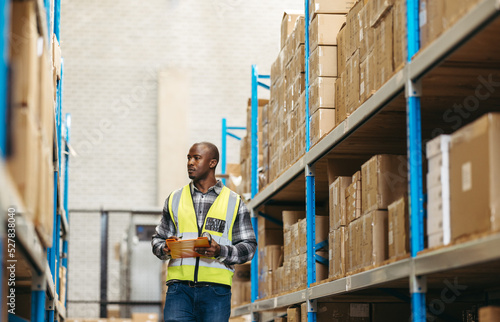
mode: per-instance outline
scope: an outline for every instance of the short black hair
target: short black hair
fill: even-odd
[[[210,152],[210,155],[211,159],[215,159],[217,162],[217,166],[219,162],[219,151],[216,145],[212,144],[214,143],[206,142],[205,141],[203,142],[196,143],[193,145],[202,145],[208,148]]]

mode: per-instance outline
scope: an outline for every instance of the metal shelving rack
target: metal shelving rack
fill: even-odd
[[[16,205],[16,261],[28,268],[27,276],[23,276],[23,282],[31,286],[31,321],[35,322],[44,321],[64,321],[66,317],[66,303],[59,303],[58,294],[61,294],[60,285],[59,266],[67,267],[67,257],[68,249],[67,238],[69,230],[68,217],[68,171],[69,159],[70,115],[66,115],[64,121],[62,112],[63,64],[61,66],[61,79],[57,81],[55,117],[54,152],[57,156],[54,162],[54,221],[53,246],[45,249],[38,236],[33,223],[22,215],[25,207],[5,166],[7,127],[8,54],[9,50],[10,0],[1,0],[0,5],[0,13],[2,17],[0,27],[0,91],[0,149],[1,153],[0,164],[0,203],[2,228],[0,228],[0,239],[3,243],[5,236],[5,228],[7,208]],[[60,43],[60,0],[31,0],[36,2],[36,7],[39,13],[38,17],[42,34],[46,36],[50,47],[52,30]],[[15,315],[8,314],[9,321],[25,321]],[[0,310],[1,317],[6,316],[4,306]]]
[[[308,302],[308,321],[316,321],[315,301],[328,297],[345,295],[364,290],[388,290],[393,287],[409,290],[410,296],[405,299],[412,305],[412,321],[426,321],[426,294],[430,288],[438,288],[444,277],[461,278],[469,286],[476,286],[484,291],[493,284],[500,285],[500,279],[497,273],[500,266],[500,233],[495,233],[466,242],[437,249],[424,251],[424,234],[423,230],[424,208],[422,157],[423,137],[429,140],[431,131],[437,129],[450,134],[454,129],[442,119],[436,118],[436,113],[443,112],[443,101],[436,100],[445,80],[448,88],[462,90],[465,85],[474,85],[478,80],[469,74],[454,78],[445,73],[451,68],[470,62],[473,72],[494,66],[498,76],[499,56],[500,4],[498,0],[482,0],[426,48],[420,50],[419,27],[419,0],[407,0],[408,42],[408,60],[406,65],[350,116],[313,147],[309,147],[309,114],[306,120],[306,154],[274,181],[257,194],[253,194],[249,204],[256,227],[256,209],[272,200],[284,201],[283,193],[292,186],[296,187],[301,175],[305,175],[306,215],[308,228],[308,285],[306,289],[275,297],[257,300],[254,291],[258,286],[256,273],[252,272],[252,303],[233,308],[232,316],[254,313],[253,320],[258,320],[256,313]],[[379,132],[378,142],[371,140],[372,145],[357,153],[368,155],[384,153],[407,153],[409,161],[410,229],[410,249],[411,257],[363,272],[318,285],[312,285],[314,281],[314,228],[315,166],[320,166],[323,159],[334,154],[355,155],[353,144],[369,137],[365,133],[375,129]],[[308,49],[309,1],[305,0],[306,90],[309,86],[308,72],[309,66]],[[482,113],[500,110],[494,103],[500,101],[500,93],[493,92],[489,100],[482,103]],[[256,192],[257,187],[253,179],[257,169],[252,165],[252,192]],[[256,142],[252,139],[252,153],[256,148]],[[387,128],[375,126],[383,121]],[[403,128],[399,127],[398,121],[407,125]],[[473,271],[480,269],[481,278]],[[475,116],[462,121],[471,122]],[[392,293],[401,299],[404,295]],[[255,128],[257,118],[252,119]]]

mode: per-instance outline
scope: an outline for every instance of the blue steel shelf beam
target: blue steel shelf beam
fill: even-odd
[[[231,130],[246,130],[246,127],[228,127],[226,118],[222,118],[222,144],[221,151],[222,149],[221,158],[221,173],[222,175],[226,175],[227,167],[227,136],[229,136],[238,140],[242,140],[240,139],[242,138],[228,131]],[[223,184],[226,184],[226,178],[223,177],[222,180]]]
[[[423,205],[423,185],[422,162],[421,110],[420,100],[421,94],[421,85],[420,81],[414,80],[408,80],[406,87],[407,111],[407,138],[409,177],[410,209],[410,251],[412,257],[416,257],[418,252],[424,249],[424,245],[423,216],[424,216]],[[419,11],[419,0],[407,0],[407,26],[408,62],[411,62],[413,58],[420,48]],[[412,320],[419,322],[426,321],[426,306],[425,302],[426,282],[425,277],[413,275],[410,278],[410,289],[412,301]]]
[[[270,75],[258,75],[257,65],[252,65],[251,80],[251,198],[254,198],[258,191],[258,177],[257,173],[258,169],[258,153],[259,149],[258,142],[258,95],[258,87],[260,86],[269,90],[269,86],[257,80],[259,79],[270,79]],[[251,263],[251,303],[258,299],[258,252],[256,252]],[[258,233],[257,229],[258,225],[258,219],[252,208],[252,223],[255,234],[258,239]],[[254,320],[258,317],[254,315],[252,319]]]
[[[283,221],[280,220],[273,217],[269,215],[259,211],[258,214],[260,216],[267,220],[271,221],[271,222],[280,226],[283,227]]]

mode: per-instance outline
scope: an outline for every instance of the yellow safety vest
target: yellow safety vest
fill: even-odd
[[[170,195],[168,205],[171,218],[175,225],[177,233],[177,237],[181,239],[193,239],[199,237],[205,232],[210,233],[215,241],[221,245],[232,245],[232,232],[239,206],[240,196],[224,186],[219,195],[211,206],[206,216],[202,229],[198,229],[197,219],[191,194],[191,189],[190,184],[174,192]],[[231,286],[234,269],[225,265],[214,258],[200,257],[189,258],[170,259],[168,270],[167,281],[172,280],[178,280],[200,282],[207,282],[223,284]]]

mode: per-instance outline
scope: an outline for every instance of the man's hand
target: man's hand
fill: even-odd
[[[163,249],[164,253],[168,256],[170,256],[171,255],[170,250],[168,247],[166,241],[165,243],[165,247]],[[171,236],[171,237],[166,238],[169,239],[173,239],[177,240],[179,239],[175,236]]]
[[[212,238],[211,242],[211,246],[207,248],[195,248],[195,251],[201,255],[205,257],[217,257],[221,254],[220,253],[221,246]]]

